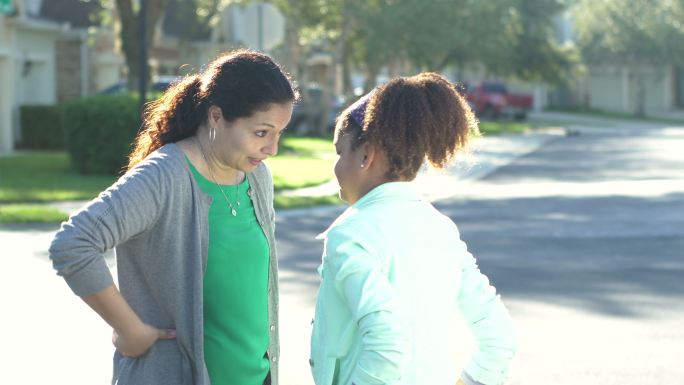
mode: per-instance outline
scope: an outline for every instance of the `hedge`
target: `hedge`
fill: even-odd
[[[63,123],[65,128],[67,141],[67,149],[71,158],[72,167],[78,172],[86,174],[119,174],[127,163],[127,156],[130,151],[133,140],[141,124],[139,110],[138,98],[130,93],[120,95],[101,95],[80,99],[66,103],[63,107]]]
[[[21,148],[30,149],[53,150],[65,149],[65,135],[62,122],[62,111],[59,106],[47,105],[25,105],[20,107],[20,114],[22,139],[20,145]]]

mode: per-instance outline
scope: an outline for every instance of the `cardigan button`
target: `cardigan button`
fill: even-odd
[[[277,360],[277,356],[276,358],[275,356],[271,358],[272,362],[274,362],[274,364]]]
[[[270,330],[271,332],[275,331],[275,325],[271,324],[273,325],[270,325]]]
[[[314,366],[314,362],[313,359],[310,358],[309,361],[310,366],[314,367],[312,366]]]

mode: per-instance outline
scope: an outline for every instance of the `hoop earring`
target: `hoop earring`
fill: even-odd
[[[210,139],[212,142],[215,141],[216,133],[216,128],[214,127],[210,127],[210,131],[209,133]]]

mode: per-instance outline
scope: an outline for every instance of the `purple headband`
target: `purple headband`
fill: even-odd
[[[354,103],[350,107],[350,115],[353,120],[362,128],[364,128],[365,119],[365,115],[368,103],[370,96],[375,92],[375,88],[368,93],[360,98]]]

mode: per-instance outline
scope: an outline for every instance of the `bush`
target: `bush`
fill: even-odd
[[[127,156],[130,151],[132,143],[141,124],[138,98],[130,94],[122,95],[101,95],[72,101],[64,105],[64,118],[63,123],[65,128],[67,141],[67,149],[70,155],[72,166],[76,171],[86,174],[119,174],[127,163]]]
[[[43,105],[25,105],[20,107],[20,116],[22,132],[22,136],[21,147],[28,149],[45,149],[56,150],[65,148],[65,135],[62,123],[62,111],[59,106]]]

